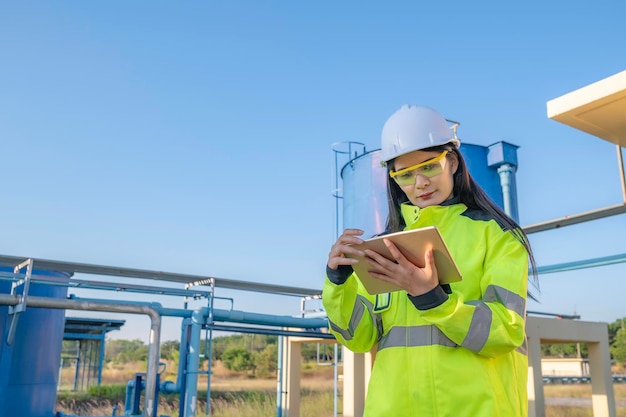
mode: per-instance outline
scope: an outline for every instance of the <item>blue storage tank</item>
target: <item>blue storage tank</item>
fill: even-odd
[[[65,310],[34,308],[28,307],[20,314],[12,345],[6,344],[11,322],[8,306],[0,306],[0,416],[13,417],[51,417],[55,414],[56,394],[64,328]],[[32,279],[48,281],[57,285],[36,284],[30,283],[29,295],[41,297],[67,298],[67,286],[58,284],[67,283],[70,277],[67,273],[33,270]],[[11,294],[11,283],[7,281],[0,281],[0,293]],[[14,268],[0,267],[1,276],[11,276]]]
[[[472,176],[489,196],[500,208],[504,210],[504,203],[502,189],[500,183],[500,178],[497,172],[497,167],[489,165],[488,157],[491,146],[487,147],[472,144],[462,143],[460,150],[465,160],[469,171]]]
[[[344,228],[359,228],[365,231],[364,238],[383,233],[388,212],[386,185],[387,169],[381,166],[381,159],[380,150],[375,150],[358,156],[346,163],[341,170],[343,207],[342,219]],[[469,172],[495,203],[504,210],[503,194],[496,165],[490,164],[488,157],[490,148],[478,145],[462,143],[460,150],[466,162]]]

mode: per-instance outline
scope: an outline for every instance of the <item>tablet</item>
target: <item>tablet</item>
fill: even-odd
[[[436,226],[415,229],[379,236],[366,240],[361,244],[352,246],[361,250],[370,249],[391,260],[395,260],[384,243],[382,239],[390,239],[407,259],[419,267],[424,267],[425,253],[429,248],[433,248],[434,257],[440,283],[445,284],[461,281],[462,276]],[[369,275],[368,271],[370,267],[363,257],[354,255],[345,255],[358,260],[356,264],[352,265],[354,271],[369,294],[373,295],[402,290],[402,288]]]

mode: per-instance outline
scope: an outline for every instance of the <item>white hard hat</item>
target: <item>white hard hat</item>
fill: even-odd
[[[381,161],[385,163],[401,155],[414,151],[451,143],[456,147],[460,146],[460,141],[456,136],[455,127],[450,127],[444,117],[436,111],[428,107],[404,105],[387,120],[383,128],[381,138]]]

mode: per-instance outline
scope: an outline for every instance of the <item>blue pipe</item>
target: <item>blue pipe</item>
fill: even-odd
[[[96,302],[100,303],[105,302],[109,302],[117,304],[121,303],[131,305],[137,305],[146,306],[154,309],[158,311],[158,310],[162,308],[162,304],[157,302],[148,302],[121,300],[117,300],[97,299],[78,297],[74,294],[70,294],[66,299],[87,302]]]
[[[517,196],[515,176],[515,168],[512,164],[505,163],[496,170],[500,177],[500,181],[503,195],[504,212],[517,222],[519,222],[518,210],[516,196]]]
[[[609,265],[626,262],[626,254],[619,254],[603,257],[590,259],[563,263],[559,264],[537,267],[537,274],[543,274],[561,272],[572,270],[576,270]]]
[[[188,355],[181,339],[181,355],[179,355],[179,367],[176,383],[169,381],[164,381],[159,388],[161,392],[170,393],[181,392],[183,370],[184,363],[186,362],[184,409],[183,417],[196,417],[198,372],[199,366],[201,330],[205,324],[207,316],[212,313],[212,321],[236,322],[244,324],[267,325],[278,327],[294,327],[308,329],[326,328],[328,323],[326,318],[308,318],[252,313],[235,310],[212,310],[206,307],[194,311],[182,309],[163,308],[160,303],[128,302],[128,304],[136,304],[150,306],[162,316],[174,316],[186,318],[191,318],[191,340]],[[131,402],[128,397],[134,393],[134,381],[130,381],[127,385],[125,412],[128,415],[131,411]],[[278,330],[277,334],[291,335],[288,331]],[[76,300],[88,301],[90,300],[71,296]],[[262,333],[268,329],[256,329],[255,331]],[[280,391],[281,399],[282,403],[282,385]],[[241,331],[246,329],[238,329],[232,331]],[[210,399],[210,389],[207,394]]]
[[[265,325],[281,327],[314,328],[326,328],[328,323],[326,318],[307,318],[288,316],[280,316],[258,313],[252,313],[239,310],[233,310],[213,309],[213,321],[235,322],[244,324]],[[148,302],[124,301],[125,304],[129,304],[144,305],[155,309],[161,316],[180,317],[193,317],[194,311],[182,309],[164,308],[160,303]],[[82,298],[71,295],[70,299],[89,302],[90,301],[107,302],[107,300],[101,300]],[[119,304],[119,299],[114,301]]]
[[[235,322],[248,324],[265,325],[284,327],[311,328],[325,328],[329,325],[326,318],[306,318],[287,316],[278,316],[266,314],[254,313],[250,313],[242,311],[232,310],[223,310],[215,309],[213,312],[213,320],[218,321]]]
[[[135,390],[135,379],[128,381],[126,386],[125,395],[125,403],[124,416],[132,416],[133,401]],[[139,386],[139,390],[145,389],[145,380],[142,380],[141,388]]]
[[[182,417],[195,417],[196,413],[197,397],[197,388],[200,353],[201,331],[204,324],[205,320],[209,313],[208,308],[202,308],[193,311],[191,319],[191,339],[187,364],[186,385],[185,412]],[[210,405],[207,403],[207,409],[210,409]]]
[[[277,374],[278,378],[277,385],[277,397],[276,401],[277,405],[277,417],[282,417],[282,402],[283,380],[283,375],[282,371],[283,361],[283,341],[284,337],[278,337],[278,343],[277,366]]]
[[[100,386],[102,382],[102,375],[103,365],[105,357],[105,346],[106,334],[106,330],[102,330],[101,334],[100,335],[100,351],[98,369],[98,376],[97,374],[98,383],[97,381],[98,386]]]
[[[210,397],[211,389],[212,369],[213,363],[212,359],[213,349],[212,342],[213,344],[213,324],[214,302],[215,298],[213,297],[210,301],[210,306],[208,312],[209,314],[207,319],[207,323],[209,328],[208,349],[208,360],[207,389],[207,395],[206,412],[206,416],[209,417],[210,416],[211,408]],[[206,338],[205,341],[205,353],[207,348]],[[234,300],[232,300],[231,307],[233,306]],[[212,285],[212,293],[214,292],[214,288]]]
[[[190,319],[185,318],[182,322],[181,329],[181,333],[179,351],[179,355],[177,377],[176,382],[170,381],[164,381],[161,383],[160,390],[163,393],[167,394],[171,394],[180,392],[183,376],[185,372],[185,368],[187,351],[185,345],[187,327],[190,325]]]
[[[127,416],[131,414],[132,412],[132,402],[134,387],[135,383],[134,380],[129,380],[127,383],[125,393],[125,403],[124,415]]]

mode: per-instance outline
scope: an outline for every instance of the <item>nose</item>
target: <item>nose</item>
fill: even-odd
[[[416,175],[415,187],[420,190],[426,188],[430,183],[429,179],[423,175],[417,174]]]

